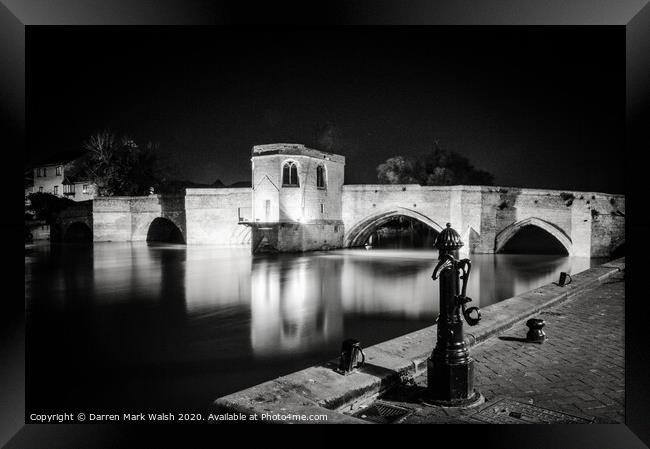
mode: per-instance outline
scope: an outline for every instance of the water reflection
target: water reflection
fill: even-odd
[[[125,376],[137,376],[142,367],[155,363],[154,373],[184,384],[184,393],[198,400],[215,397],[334,357],[343,338],[356,337],[368,346],[433,324],[438,305],[438,287],[430,277],[437,260],[436,250],[345,250],[299,255],[251,256],[248,250],[165,244],[98,243],[87,247],[34,245],[26,256],[26,302],[28,318],[29,365],[33,372],[51,372],[52,363],[61,367],[59,381],[79,390],[79,398],[88,396],[78,379],[103,379],[108,403],[127,393]],[[589,267],[593,260],[558,256],[472,255],[473,264],[467,294],[482,307],[553,281],[564,271],[574,274]],[[55,403],[72,394],[64,388],[54,391],[43,379],[42,392]],[[164,402],[165,394],[149,385],[151,400]],[[119,379],[100,377],[112,369],[119,370]],[[205,381],[191,386],[199,372]],[[140,383],[129,394],[142,395]]]
[[[228,249],[211,247],[199,248],[189,246],[186,251],[187,255],[184,269],[185,289],[187,313],[192,315],[201,314],[208,314],[217,309],[248,306],[252,287],[250,250],[246,248]]]
[[[438,285],[430,278],[438,256],[436,250],[373,250],[369,252],[362,250],[348,250],[337,254],[344,262],[341,274],[343,304],[346,312],[365,313],[378,313],[409,318],[420,318],[431,317],[438,313],[439,299]],[[473,299],[472,305],[486,306],[557,280],[559,272],[577,273],[590,267],[590,259],[555,256],[506,255],[476,255],[471,256],[472,266],[466,294]]]
[[[343,317],[374,315],[390,319],[434,319],[439,303],[437,284],[430,277],[438,256],[436,250],[344,250],[304,255],[250,256],[247,249],[230,249],[173,245],[146,245],[111,243],[89,247],[42,247],[32,259],[29,287],[32,295],[44,308],[79,305],[85,308],[115,307],[120,304],[128,308],[144,303],[157,307],[165,325],[208,319],[204,325],[220,326],[219,318],[238,312],[249,316],[235,324],[249,328],[251,350],[255,355],[270,356],[283,352],[306,351],[317,345],[343,339]],[[485,306],[556,280],[560,271],[576,273],[590,267],[590,259],[554,256],[498,255],[472,255],[473,264],[467,291],[475,305]],[[377,328],[377,336],[382,339],[382,329]]]
[[[418,318],[426,316],[432,318],[437,308],[435,290],[431,276],[433,269],[431,252],[415,251],[375,250],[371,252],[362,250],[351,250],[347,253],[339,253],[330,257],[338,257],[343,262],[341,275],[342,301],[346,312],[358,314],[377,314],[399,318]]]
[[[256,356],[271,356],[281,352],[287,353],[304,352],[314,347],[339,338],[342,333],[341,287],[337,279],[338,267],[324,259],[305,256],[294,258],[280,256],[270,260],[254,260],[251,281],[251,345]]]

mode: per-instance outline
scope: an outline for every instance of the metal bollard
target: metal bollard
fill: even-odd
[[[558,283],[558,286],[564,287],[564,286],[568,285],[572,282],[572,278],[571,277],[568,273],[564,272],[561,272],[560,275]],[[567,276],[568,278],[568,283],[567,280]]]
[[[526,337],[528,341],[533,342],[541,343],[546,340],[546,336],[543,330],[542,330],[545,325],[545,320],[541,319],[532,318],[527,321],[526,325],[529,329]]]
[[[356,368],[363,365],[365,362],[365,357],[359,341],[355,339],[346,339],[342,344],[339,360],[338,372],[345,375],[349,374]],[[361,361],[359,363],[359,357],[361,357]]]

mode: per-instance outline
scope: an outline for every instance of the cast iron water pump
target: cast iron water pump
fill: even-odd
[[[458,250],[463,244],[458,233],[447,223],[446,227],[438,236],[434,244],[439,251],[439,261],[434,270],[432,278],[440,280],[440,310],[437,322],[437,342],[432,354],[427,363],[427,393],[426,402],[444,406],[467,406],[479,400],[482,396],[474,389],[473,380],[474,361],[469,355],[468,347],[464,339],[462,315],[470,326],[477,325],[481,317],[478,307],[465,307],[472,300],[465,295],[472,262],[468,259],[458,260]],[[462,279],[462,288],[459,284]]]

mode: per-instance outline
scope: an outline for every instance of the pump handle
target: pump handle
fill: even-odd
[[[456,263],[456,259],[452,255],[448,254],[444,254],[439,260],[439,261],[434,269],[432,276],[434,280],[438,279],[439,272],[450,266],[454,266]]]

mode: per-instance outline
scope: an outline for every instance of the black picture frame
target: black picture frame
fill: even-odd
[[[416,444],[411,434],[442,444],[444,440],[484,447],[641,448],[650,443],[650,390],[645,365],[650,358],[646,336],[647,299],[640,288],[649,264],[647,258],[649,224],[644,213],[646,166],[642,162],[650,146],[650,112],[650,6],[645,1],[621,0],[607,2],[587,1],[471,1],[396,1],[272,2],[256,4],[244,1],[164,0],[156,2],[143,0],[126,2],[110,0],[40,2],[35,0],[4,0],[0,7],[0,109],[2,128],[0,146],[11,161],[7,164],[7,196],[10,206],[1,219],[5,237],[19,233],[22,226],[19,189],[18,171],[11,168],[21,160],[26,128],[25,117],[25,29],[32,25],[254,25],[258,23],[328,25],[604,25],[626,28],[626,88],[626,154],[611,154],[612,158],[625,158],[627,163],[626,201],[629,213],[626,225],[629,275],[626,281],[626,425],[556,426],[471,426],[460,429],[456,426],[437,426],[391,432],[399,444]],[[10,288],[3,301],[0,359],[0,443],[10,447],[138,447],[154,436],[166,438],[167,432],[160,426],[141,425],[135,432],[133,427],[114,425],[24,425],[24,303],[17,260],[23,249],[18,239],[8,237],[5,246],[5,282]],[[330,444],[358,444],[344,438],[330,437]],[[386,432],[378,431],[361,431],[360,436]],[[212,438],[224,430],[208,431]],[[315,440],[312,426],[308,431]],[[141,433],[149,435],[143,441]]]

